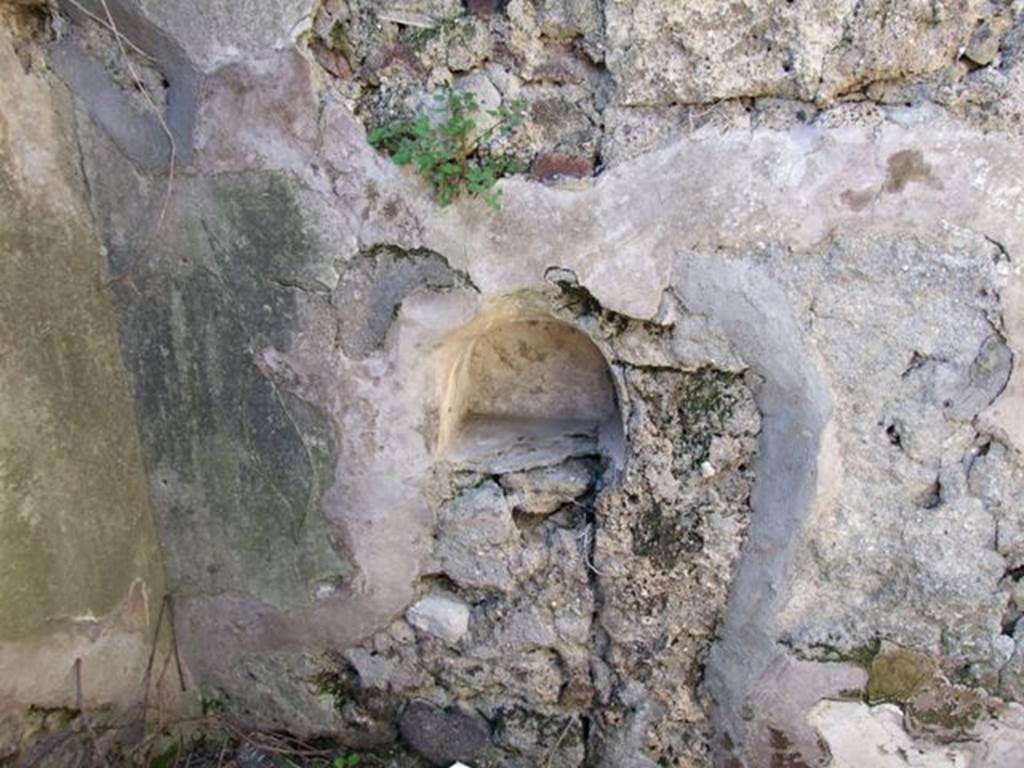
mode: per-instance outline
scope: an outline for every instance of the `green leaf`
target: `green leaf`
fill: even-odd
[[[414,137],[421,138],[425,138],[430,136],[433,131],[428,118],[424,115],[413,122],[410,126],[410,132]]]
[[[496,135],[508,136],[522,120],[526,103],[520,100],[501,105],[487,112],[498,120],[492,127],[477,134],[479,105],[474,93],[446,88],[432,94],[439,113],[432,124],[429,114],[422,112],[414,117],[399,119],[370,131],[367,136],[368,143],[389,154],[397,165],[414,165],[418,173],[432,185],[438,205],[447,206],[463,193],[484,198],[486,203],[497,210],[500,206],[498,191],[493,189],[498,179],[525,169],[525,163],[511,155],[491,154],[489,144]]]

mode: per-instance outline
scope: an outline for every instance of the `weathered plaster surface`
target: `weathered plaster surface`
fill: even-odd
[[[84,704],[130,706],[142,695],[143,674],[164,586],[162,566],[153,525],[126,374],[120,357],[110,296],[100,277],[101,252],[76,159],[70,97],[44,75],[42,50],[21,33],[21,19],[5,11],[0,16],[0,241],[4,245],[0,278],[0,584],[0,717],[17,714],[30,704],[42,708],[76,707],[75,661],[79,658]],[[0,737],[0,757],[18,745]]]

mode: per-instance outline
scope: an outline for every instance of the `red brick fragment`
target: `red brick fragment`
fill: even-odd
[[[503,0],[466,0],[466,8],[470,13],[479,17],[488,17],[500,12],[503,4]]]
[[[560,153],[541,153],[536,156],[531,165],[530,174],[534,179],[545,181],[558,177],[586,177],[592,175],[594,171],[594,157],[577,156]]]
[[[338,78],[346,79],[352,76],[353,71],[350,64],[345,56],[337,52],[332,50],[320,40],[316,40],[312,45],[312,51],[317,62],[329,73]]]

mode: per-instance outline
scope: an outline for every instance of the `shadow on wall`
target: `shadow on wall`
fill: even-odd
[[[624,452],[624,435],[617,388],[604,355],[583,332],[542,312],[523,307],[518,301],[508,300],[491,308],[452,335],[447,344],[447,370],[439,429],[438,454],[456,467],[494,473],[552,464],[569,456],[601,453],[609,457],[615,468],[622,468]]]

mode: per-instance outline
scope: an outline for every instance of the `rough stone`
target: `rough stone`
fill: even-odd
[[[960,766],[978,766],[982,768],[1010,768],[1019,758],[1016,753],[1024,735],[1021,731],[1022,721],[1019,707],[1008,710],[986,727],[983,741],[971,740],[943,744],[915,739],[903,728],[903,713],[893,705],[870,707],[858,702],[822,701],[809,715],[810,722],[820,730],[832,756],[829,765],[838,768],[852,768],[869,765],[884,768],[912,765],[922,768],[954,768]]]
[[[995,14],[987,19],[980,19],[972,34],[969,42],[964,50],[964,56],[976,64],[983,67],[992,64],[998,54],[1003,37],[1012,24],[1012,18],[1009,12]]]
[[[440,638],[448,643],[456,643],[467,633],[469,622],[469,607],[463,602],[445,594],[438,593],[425,597],[413,605],[406,613],[406,619],[414,627],[422,631]]]
[[[515,709],[502,713],[496,726],[494,738],[496,743],[532,761],[546,761],[549,765],[569,768],[582,765],[586,757],[585,736],[582,722],[576,717],[545,716],[529,710]]]
[[[692,373],[625,370],[625,381],[632,409],[630,453],[622,483],[601,496],[597,503],[598,528],[594,556],[602,597],[599,619],[610,643],[603,657],[619,680],[642,681],[644,687],[629,700],[622,685],[599,713],[603,739],[657,762],[659,756],[673,755],[694,765],[706,760],[700,741],[686,735],[708,727],[696,693],[700,655],[692,652],[708,643],[723,607],[747,527],[750,475],[745,469],[724,470],[711,479],[699,472],[717,435],[737,440],[742,457],[737,463],[748,468],[760,429],[760,416],[741,375],[705,369]],[[623,728],[628,712],[642,703],[649,714],[643,729]]]
[[[401,735],[407,745],[435,766],[448,766],[457,761],[472,761],[489,743],[491,734],[487,722],[477,714],[458,710],[445,710],[422,700],[413,700],[404,710],[401,717]]]
[[[511,506],[516,510],[533,515],[546,515],[554,512],[564,505],[573,503],[593,486],[594,470],[592,464],[579,460],[572,460],[559,465],[504,475],[501,479],[502,486],[508,491],[512,492]]]
[[[466,491],[441,508],[439,513],[438,530],[434,551],[440,571],[461,587],[507,591],[512,587],[511,578],[512,557],[509,546],[517,538],[510,507],[499,486],[491,482],[485,482]]]
[[[182,8],[157,0],[108,0],[112,6],[135,6],[156,25],[162,28],[179,41],[200,68],[207,72],[233,60],[257,56],[287,47],[309,24],[313,4],[308,0],[245,0],[229,3],[216,2]]]
[[[503,0],[467,0],[466,5],[469,12],[475,15],[485,17],[490,16],[500,11],[503,4]]]
[[[533,161],[530,168],[530,173],[532,177],[542,181],[546,181],[561,177],[583,177],[591,175],[594,170],[594,162],[592,158],[580,157],[550,153],[538,155]]]
[[[605,0],[510,2],[501,14],[497,3],[467,6],[468,18],[456,10],[434,11],[416,18],[445,19],[442,24],[379,11],[372,2],[353,2],[346,13],[323,7],[313,26],[328,40],[345,39],[344,50],[366,56],[399,43],[404,66],[391,69],[375,64],[361,75],[369,87],[353,93],[365,118],[374,126],[412,107],[411,91],[436,87],[439,72],[485,71],[506,97],[524,98],[530,105],[522,136],[513,143],[521,153],[534,156],[534,176],[546,179],[556,175],[590,175],[591,149],[599,152],[603,168],[652,147],[665,134],[714,122],[739,127],[745,121],[791,128],[814,119],[820,107],[834,106],[860,92],[888,105],[925,99],[989,123],[1016,126],[1021,108],[1008,86],[1006,72],[1017,78],[1013,29],[1019,28],[1019,12],[1001,3],[972,0],[909,3],[893,8],[884,0],[853,4],[845,0],[817,3],[812,13],[788,0],[766,0],[715,4],[654,0],[626,3]],[[989,69],[1003,49],[1001,69],[974,74],[960,60]],[[754,109],[743,108],[744,99],[757,99]],[[843,106],[836,110],[842,116],[855,108]],[[796,106],[779,111],[782,100]]]

